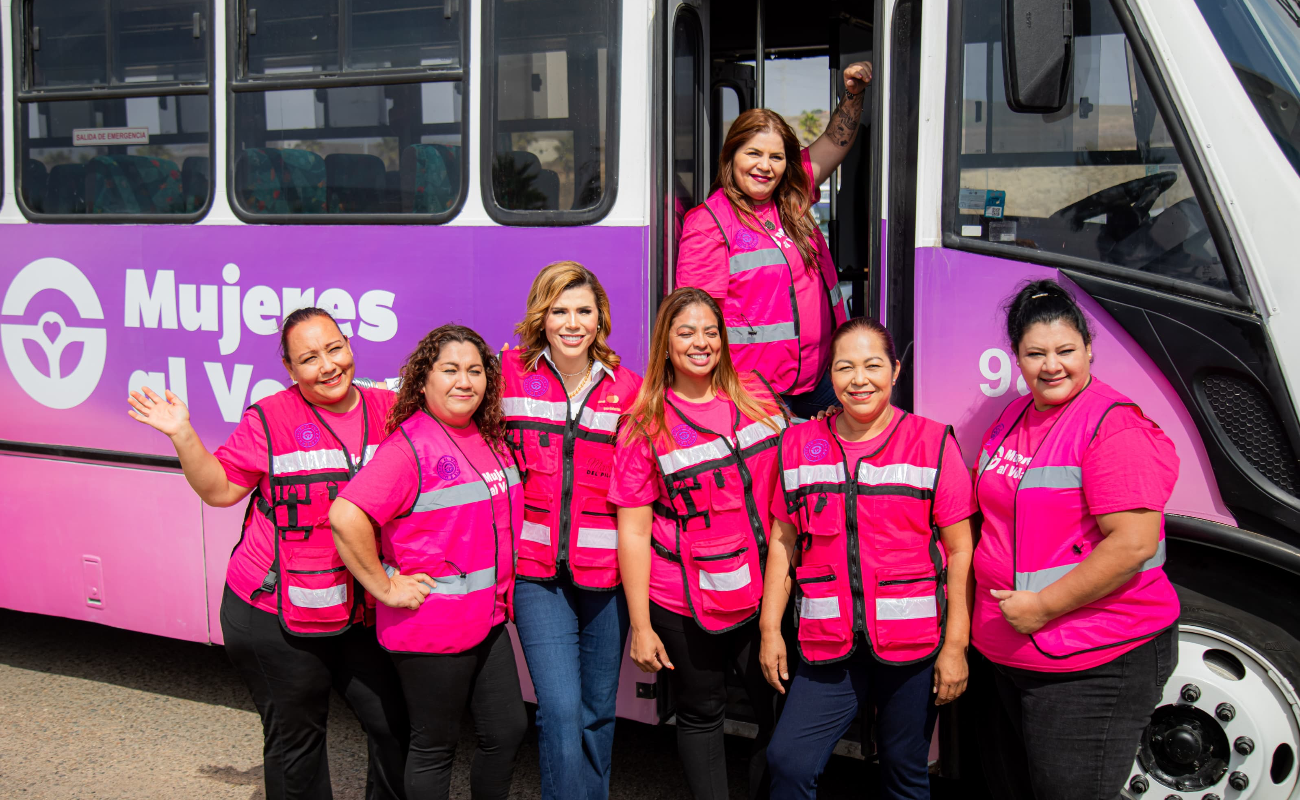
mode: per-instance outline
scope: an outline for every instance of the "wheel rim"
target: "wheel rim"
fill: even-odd
[[[1229,634],[1193,625],[1179,626],[1179,661],[1164,689],[1162,700],[1142,738],[1127,787],[1129,796],[1165,800],[1204,800],[1216,796],[1222,800],[1287,800],[1297,787],[1300,768],[1296,763],[1300,750],[1300,702],[1293,687],[1265,656]]]

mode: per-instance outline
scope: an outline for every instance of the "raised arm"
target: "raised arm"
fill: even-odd
[[[643,672],[656,672],[665,667],[674,668],[660,639],[651,626],[649,610],[649,582],[652,556],[651,545],[653,514],[651,505],[636,507],[619,507],[618,512],[618,559],[622,584],[627,600],[631,631],[630,656]]]
[[[190,422],[188,408],[180,398],[168,390],[164,399],[147,387],[142,387],[142,392],[131,392],[128,401],[132,408],[127,412],[132,418],[157,430],[169,437],[179,457],[182,469],[188,483],[203,502],[210,506],[223,508],[234,505],[249,494],[253,489],[230,482],[220,461],[206,449]]]
[[[853,145],[859,130],[859,121],[862,111],[866,88],[872,79],[872,65],[868,62],[857,62],[848,66],[844,71],[846,94],[833,114],[823,134],[809,146],[809,155],[813,170],[813,184],[818,187],[842,162]]]

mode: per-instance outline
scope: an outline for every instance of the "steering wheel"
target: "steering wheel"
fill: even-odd
[[[1105,213],[1107,217],[1106,228],[1112,241],[1119,241],[1148,221],[1150,210],[1157,198],[1176,183],[1179,176],[1173,172],[1159,172],[1106,188],[1063,208],[1052,214],[1051,219],[1066,222],[1074,232],[1081,230],[1085,221]]]

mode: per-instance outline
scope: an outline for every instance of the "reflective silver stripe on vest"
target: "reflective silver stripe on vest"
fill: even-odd
[[[518,468],[519,467],[513,465],[505,467],[505,474],[507,481],[507,487],[513,486],[518,484],[521,482]]]
[[[395,575],[398,574],[398,570],[391,565],[387,564],[383,564],[383,567],[386,574],[390,579]]]
[[[869,485],[906,485],[922,489],[933,489],[937,475],[937,469],[908,464],[892,464],[877,466],[866,463],[860,463],[858,473],[858,482]]]
[[[292,586],[287,587],[289,600],[292,605],[301,608],[325,608],[345,604],[347,600],[347,584],[340,585],[317,589],[310,589],[302,587]]]
[[[835,619],[840,617],[838,597],[815,598],[803,597],[799,614],[802,619]]]
[[[580,417],[580,425],[588,430],[612,433],[616,431],[619,417],[617,412],[597,412],[588,407],[584,407]]]
[[[719,438],[688,448],[671,451],[659,457],[660,467],[664,475],[668,475],[708,461],[726,458],[731,454]]]
[[[524,521],[522,525],[521,534],[521,539],[537,543],[546,546],[550,546],[550,529],[548,525],[529,521]]]
[[[749,424],[737,431],[736,438],[741,449],[747,448],[769,437],[778,435],[778,431],[786,426],[784,418],[776,414],[768,419],[777,426],[775,432],[767,422],[760,421]]]
[[[981,450],[978,466],[978,470],[981,472],[985,469],[991,459],[991,457],[986,450]]]
[[[837,483],[841,484],[845,482],[845,468],[843,462],[834,464],[823,464],[815,465],[803,464],[796,468],[783,470],[783,480],[784,488],[788,491],[793,491],[801,486],[825,483]]]
[[[491,499],[491,495],[487,486],[480,481],[472,482],[429,491],[420,494],[413,508],[414,513],[455,507]],[[518,482],[516,470],[514,483]]]
[[[746,563],[739,568],[728,572],[716,573],[701,571],[699,579],[700,589],[710,591],[731,591],[743,588],[749,585],[751,581],[750,565]]]
[[[877,621],[886,620],[901,620],[933,618],[938,616],[936,598],[932,595],[922,597],[900,598],[876,598],[876,617]]]
[[[371,445],[366,447],[363,456],[363,463],[368,463],[374,456],[378,448],[378,445]]]
[[[618,545],[618,532],[614,529],[590,528],[579,528],[576,542],[578,547],[597,549],[616,550]]]
[[[732,275],[767,266],[786,266],[787,262],[780,248],[765,248],[731,256],[729,260],[729,270]]]
[[[1018,489],[1045,488],[1074,489],[1082,488],[1082,469],[1078,466],[1046,466],[1027,469],[1019,485]]]
[[[462,595],[493,588],[496,584],[496,567],[488,567],[465,575],[431,576],[435,584],[431,589],[431,594]]]
[[[843,299],[843,295],[838,282],[830,286],[829,295],[832,307],[833,307],[841,303]]]
[[[326,469],[348,470],[347,458],[342,450],[301,450],[275,455],[273,459],[273,470],[278,475]]]
[[[1079,563],[1074,563],[1031,572],[1017,572],[1015,578],[1015,589],[1025,591],[1041,591],[1077,567]],[[1166,542],[1162,539],[1159,543],[1155,554],[1140,566],[1138,573],[1163,566],[1166,559]]]
[[[568,409],[567,403],[555,402],[526,397],[502,397],[503,414],[507,417],[527,417],[547,420],[562,424],[567,421]]]
[[[727,327],[728,336],[731,345],[770,343],[793,340],[797,339],[793,322],[766,325]]]

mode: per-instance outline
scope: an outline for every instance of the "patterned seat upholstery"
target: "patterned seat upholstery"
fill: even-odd
[[[242,153],[236,165],[236,195],[243,208],[251,213],[272,214],[326,213],[326,172],[324,160],[314,152],[296,149],[249,148]]]
[[[184,212],[184,202],[180,183],[181,173],[172,160],[147,156],[112,155],[95,157],[86,165],[86,190],[87,212],[94,214],[171,214]]]
[[[61,164],[53,167],[49,173],[44,202],[44,212],[48,214],[77,214],[85,212],[85,180],[86,166],[82,164]]]
[[[208,198],[210,183],[210,159],[206,157],[187,157],[182,164],[181,173],[181,181],[186,213],[194,213],[203,208]]]
[[[460,166],[458,158],[450,147],[438,144],[420,144],[408,146],[404,151],[401,160],[401,170],[402,210],[407,213],[439,213],[447,211],[454,205],[459,193]]]

